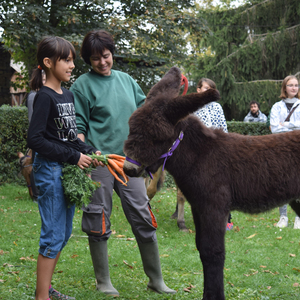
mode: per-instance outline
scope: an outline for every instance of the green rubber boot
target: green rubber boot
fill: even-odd
[[[118,297],[119,293],[113,286],[110,279],[108,260],[107,244],[107,240],[105,241],[96,242],[92,241],[89,241],[90,252],[91,254],[94,270],[97,283],[96,288],[100,291],[109,296]]]
[[[139,248],[143,264],[144,270],[146,274],[149,278],[149,282],[148,283],[147,288],[155,292],[160,294],[164,293],[171,294],[175,294],[177,291],[168,288],[164,282],[162,275],[159,254],[157,241],[154,242],[148,243],[141,244],[143,243],[138,243]]]

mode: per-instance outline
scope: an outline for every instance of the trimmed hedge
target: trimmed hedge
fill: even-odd
[[[227,125],[228,129],[229,132],[233,132],[245,135],[264,135],[271,134],[271,132],[267,126],[266,127],[266,123],[254,122],[249,122],[231,121],[227,121]]]
[[[29,125],[27,113],[27,107],[23,106],[19,107],[13,107],[6,105],[0,106],[0,184],[14,182],[25,184],[23,177],[18,176],[20,170],[17,153],[18,151],[25,152],[26,148],[27,130]],[[234,132],[246,135],[265,135],[271,133],[269,129],[267,128],[265,123],[247,123],[236,121],[228,121],[227,124],[229,132]],[[167,173],[165,184],[167,186],[174,186],[173,178],[169,178]]]
[[[13,182],[17,182],[20,184],[25,184],[25,181],[23,177],[18,176],[20,170],[17,153],[19,151],[24,153],[26,149],[27,130],[29,125],[27,111],[27,107],[12,107],[8,105],[2,105],[0,108],[0,184]]]

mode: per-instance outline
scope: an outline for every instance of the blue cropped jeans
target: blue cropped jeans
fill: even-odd
[[[62,172],[62,164],[50,160],[38,154],[36,154],[33,165],[34,179],[39,192],[38,201],[38,205],[41,218],[41,230],[39,247],[39,253],[44,256],[54,259],[67,243],[71,235],[73,218],[75,210],[75,206],[69,206],[64,196],[61,180]]]

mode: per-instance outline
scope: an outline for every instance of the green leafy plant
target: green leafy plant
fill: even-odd
[[[254,122],[244,122],[232,121],[228,121],[227,123],[228,131],[245,135],[253,135],[251,136],[264,135],[271,134],[271,130],[267,127],[266,123]]]
[[[25,181],[23,178],[19,178],[18,174],[20,170],[17,153],[19,151],[25,153],[26,149],[26,144],[28,124],[27,109],[26,107],[13,107],[6,105],[2,105],[0,108],[0,184],[7,183],[16,182],[21,184],[23,182],[25,185]]]
[[[76,165],[72,165],[65,163],[61,173],[63,173],[62,180],[62,184],[66,200],[72,205],[74,204],[80,208],[89,204],[91,196],[95,190],[101,186],[100,182],[93,181],[90,176],[91,171],[94,167],[92,163],[88,168],[82,169]],[[98,155],[94,154],[87,155],[93,159],[96,159],[106,165],[108,169],[114,177],[125,185],[128,180],[127,176],[123,173],[123,166],[125,158],[121,156],[113,154],[102,155]],[[123,176],[125,183],[117,176],[116,172]],[[122,162],[119,161],[119,165],[120,166],[116,165],[117,160],[121,160]]]
[[[26,184],[26,183],[23,177],[17,177],[20,170],[17,154],[18,151],[25,153],[26,149],[27,130],[28,126],[27,107],[11,107],[7,105],[2,105],[0,108],[0,184],[15,182],[19,184]],[[271,133],[264,123],[248,123],[236,121],[227,121],[228,131],[231,132],[236,132],[241,134],[256,135],[263,135]],[[173,179],[168,180],[168,177],[166,186],[173,186]]]
[[[101,186],[100,182],[93,181],[90,176],[92,165],[89,168],[81,169],[76,165],[64,164],[64,168],[62,170],[63,175],[62,177],[62,184],[66,200],[72,205],[75,204],[79,209],[83,205],[85,206],[89,204],[91,196],[95,190]]]
[[[198,15],[207,21],[208,33],[204,34],[199,44],[191,43],[194,48],[189,58],[182,62],[191,82],[194,89],[196,84],[201,77],[207,77],[214,80],[221,95],[221,103],[227,120],[242,120],[249,110],[249,102],[255,100],[259,102],[261,111],[267,115],[274,103],[280,100],[279,96],[282,82],[287,75],[295,74],[299,79],[300,46],[300,23],[299,0],[278,0],[266,1],[260,0],[258,1],[238,1],[239,5],[232,7],[233,1],[218,1],[218,7],[199,7]]]

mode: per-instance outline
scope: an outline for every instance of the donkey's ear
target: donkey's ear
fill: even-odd
[[[182,95],[175,98],[171,101],[169,101],[165,107],[165,114],[169,121],[174,125],[183,118],[199,109],[200,108],[209,103],[220,99],[220,95],[217,89],[210,89],[202,93],[193,93],[186,95]]]
[[[154,99],[160,98],[163,96],[164,99],[171,99],[176,97],[179,93],[181,85],[181,80],[182,78],[180,69],[176,67],[172,67],[163,77],[161,80],[152,87],[147,95],[146,101],[150,101]]]

